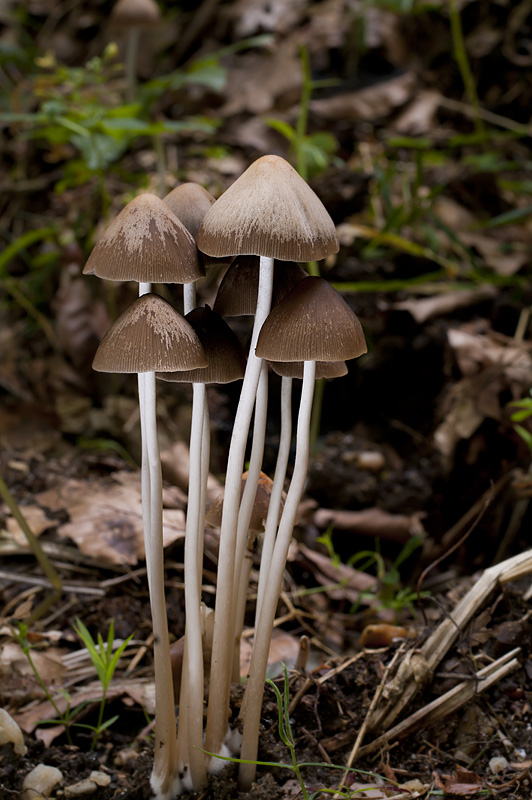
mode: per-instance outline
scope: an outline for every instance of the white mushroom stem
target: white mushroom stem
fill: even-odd
[[[185,316],[187,314],[195,308],[196,304],[196,291],[195,282],[191,282],[183,285],[183,312]]]
[[[215,612],[215,626],[211,667],[211,675],[205,749],[213,753],[219,753],[227,730],[233,649],[231,645],[234,621],[233,605],[235,601],[233,589],[234,567],[240,497],[241,479],[249,428],[255,400],[262,362],[254,353],[260,329],[270,310],[273,278],[273,258],[261,257],[257,303],[249,355],[234,424],[228,458],[221,529]]]
[[[202,448],[205,414],[205,384],[194,382],[190,446],[189,484],[186,526],[184,574],[185,578],[185,609],[186,613],[185,652],[188,680],[188,684],[186,696],[181,695],[180,714],[186,714],[188,731],[186,742],[187,753],[180,753],[180,760],[186,765],[190,766],[192,784],[195,791],[201,789],[207,778],[204,755],[201,749],[203,745],[203,699],[204,691],[202,626],[200,606],[201,602],[201,560],[203,553],[202,545],[200,554],[200,524],[202,520],[201,502],[202,498]]]
[[[233,660],[232,681],[240,681],[240,639],[242,631],[243,616],[239,619],[241,610],[245,607],[245,598],[247,583],[243,573],[247,570],[248,579],[250,569],[244,564],[248,550],[248,534],[259,481],[263,457],[267,417],[268,389],[268,370],[266,362],[262,362],[255,403],[252,445],[248,471],[239,509],[236,547],[233,591],[235,600],[234,646],[235,650]],[[244,589],[244,599],[238,595]]]
[[[280,400],[281,414],[281,421],[278,452],[264,535],[261,555],[255,621],[255,627],[257,627],[262,602],[268,583],[269,570],[279,521],[283,491],[290,451],[292,428],[292,411],[291,407],[292,391],[292,377],[283,377],[281,383],[281,396]]]
[[[141,483],[145,548],[154,642],[155,702],[155,736],[154,763],[151,778],[151,786],[158,800],[169,800],[179,786],[179,780],[175,774],[177,756],[176,733],[173,687],[164,586],[163,520],[162,515],[162,479],[156,415],[156,381],[154,372],[138,374],[142,449]],[[152,286],[148,283],[139,283],[139,296],[150,292]]]
[[[259,725],[270,641],[290,543],[299,505],[304,488],[307,473],[309,456],[309,433],[315,377],[315,362],[305,362],[302,388],[297,425],[295,462],[291,481],[280,522],[271,562],[268,581],[268,592],[264,594],[258,624],[256,629],[248,681],[243,704],[245,710],[241,758],[248,761],[257,761]],[[239,774],[239,787],[243,790],[248,790],[256,774],[256,764],[241,764]]]

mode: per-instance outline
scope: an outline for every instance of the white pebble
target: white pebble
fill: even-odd
[[[19,755],[24,756],[27,751],[24,741],[22,732],[18,724],[13,719],[5,709],[0,708],[0,745],[11,743],[13,744],[15,752]]]
[[[64,779],[60,770],[54,767],[43,764],[39,764],[25,776],[22,786],[23,790],[21,796],[21,800],[39,800],[44,797],[49,797],[53,788]]]
[[[69,786],[65,787],[65,798],[74,798],[94,793],[98,788],[95,782],[89,779],[85,779]]]
[[[99,771],[92,771],[89,776],[89,780],[93,781],[95,783],[99,786],[108,786],[111,781],[111,777],[107,773]]]

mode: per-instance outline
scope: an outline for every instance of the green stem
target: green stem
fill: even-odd
[[[449,13],[453,43],[454,54],[469,101],[474,111],[474,123],[476,132],[483,135],[485,131],[483,120],[480,111],[480,105],[477,94],[475,82],[471,69],[465,45],[460,14],[455,0],[449,0]]]
[[[0,495],[7,506],[23,532],[39,564],[50,581],[53,590],[49,597],[44,600],[33,612],[28,621],[28,625],[36,621],[52,605],[62,596],[62,582],[60,577],[52,564],[44,552],[37,538],[29,526],[13,496],[9,490],[3,478],[0,475]]]

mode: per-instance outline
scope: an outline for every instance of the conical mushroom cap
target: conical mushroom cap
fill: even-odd
[[[219,286],[213,309],[223,316],[231,316],[254,315],[256,309],[259,278],[259,256],[237,256],[226,272]],[[272,307],[278,304],[296,284],[308,276],[303,267],[295,262],[288,261],[281,264],[275,263],[274,268]]]
[[[359,356],[367,351],[363,330],[358,318],[336,290],[323,278],[309,277],[296,285],[280,304],[272,310],[261,328],[256,349],[256,356],[272,361],[345,361]]]
[[[214,203],[215,199],[210,193],[199,184],[191,182],[187,182],[178,186],[163,198],[163,202],[188,230],[196,241],[198,231],[207,212]]]
[[[207,360],[207,368],[186,371],[164,372],[156,376],[168,382],[217,383],[228,383],[243,378],[246,365],[246,356],[242,346],[236,335],[222,318],[207,306],[194,309],[187,314],[185,318],[197,335],[203,347]]]
[[[84,273],[115,281],[133,281],[151,283],[190,283],[205,275],[199,264],[195,240],[188,230],[159,198],[151,194],[142,194],[129,202],[112,223],[94,248],[85,266]]]
[[[138,298],[116,321],[107,332],[101,342],[94,358],[93,367],[96,371],[119,373],[137,373],[199,368],[208,364],[199,339],[190,325],[166,300],[155,294],[145,294]]]
[[[118,0],[113,7],[111,11],[110,18],[113,23],[124,27],[151,27],[156,25],[160,22],[161,14],[159,7],[154,0]]]
[[[339,249],[334,223],[318,197],[287,161],[275,155],[266,155],[255,161],[226,191],[215,203],[205,216],[197,239],[199,249],[209,255],[219,257],[231,255],[257,255],[301,262],[321,259]]]
[[[317,380],[322,378],[331,379],[347,375],[348,371],[345,361],[339,361],[335,362],[316,362],[316,368],[315,379]],[[287,362],[279,362],[272,361],[268,362],[275,373],[283,377],[287,377],[299,379],[303,379],[304,362],[299,361]]]

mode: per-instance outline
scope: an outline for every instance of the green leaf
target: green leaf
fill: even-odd
[[[526,429],[519,425],[514,425],[515,429],[524,441],[528,447],[532,455],[532,433]]]
[[[120,157],[127,147],[128,142],[121,139],[117,141],[113,137],[97,133],[92,133],[89,138],[79,137],[75,135],[71,137],[71,141],[79,150],[86,163],[88,168],[94,171],[104,170]]]
[[[267,118],[265,121],[268,126],[275,130],[286,138],[289,142],[293,142],[296,137],[296,132],[294,128],[288,123],[282,120],[274,118]]]
[[[490,229],[502,226],[523,220],[532,215],[532,205],[528,205],[523,207],[512,210],[499,215],[493,218],[488,222],[483,224],[482,227],[486,229]]]

